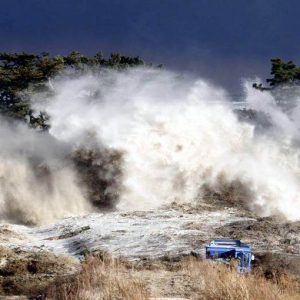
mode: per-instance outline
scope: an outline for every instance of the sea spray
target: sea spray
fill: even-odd
[[[50,115],[51,121],[50,135],[61,141],[69,143],[75,148],[83,144],[87,134],[93,131],[93,139],[106,147],[123,153],[121,190],[116,208],[126,210],[140,210],[156,208],[174,201],[195,203],[202,200],[203,185],[217,190],[221,185],[238,182],[247,189],[248,193],[244,200],[246,206],[262,215],[281,214],[291,220],[300,219],[300,186],[298,150],[291,142],[295,134],[292,124],[288,132],[278,134],[255,133],[254,126],[243,122],[239,122],[230,105],[230,100],[225,91],[199,79],[178,76],[178,74],[162,70],[140,68],[121,72],[111,71],[104,71],[96,76],[91,74],[71,79],[56,79],[52,83],[55,93],[51,98],[35,97],[34,102],[36,107],[44,110]],[[280,113],[275,106],[276,112]]]
[[[0,204],[0,216],[2,220],[16,223],[31,224],[39,224],[52,222],[60,218],[87,213],[92,211],[92,207],[85,197],[84,189],[80,187],[76,171],[66,153],[70,152],[70,146],[62,142],[58,142],[47,133],[41,133],[29,128],[25,124],[15,123],[10,120],[0,119]]]
[[[299,128],[297,116],[299,108],[296,102],[288,112],[278,106],[271,93],[256,91],[246,82],[245,87],[248,106],[265,114],[269,119],[269,127],[256,130],[256,123],[241,122],[233,111],[230,98],[225,91],[202,80],[162,70],[143,67],[120,71],[102,70],[99,74],[91,73],[79,76],[62,76],[52,79],[50,84],[51,94],[36,94],[32,96],[32,104],[36,109],[46,111],[50,118],[50,132],[39,132],[17,123],[0,118],[0,213],[2,220],[30,224],[48,223],[64,217],[84,214],[103,209],[136,210],[155,209],[173,202],[197,203],[210,200],[207,195],[219,194],[224,206],[228,204],[224,190],[235,189],[235,196],[230,199],[232,205],[242,205],[263,216],[279,214],[290,220],[300,220]]]

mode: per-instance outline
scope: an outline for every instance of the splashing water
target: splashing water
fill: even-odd
[[[122,160],[112,162],[101,155],[101,160],[91,161],[91,166],[100,166],[103,160],[109,162],[106,167],[96,171],[100,179],[110,183],[117,174],[122,173],[121,177],[108,187],[104,194],[117,193],[119,200],[116,207],[121,210],[145,210],[176,202],[196,203],[202,199],[204,186],[217,190],[223,185],[239,182],[247,191],[247,195],[243,199],[248,208],[264,216],[280,214],[291,220],[300,220],[300,202],[299,151],[294,142],[298,129],[290,118],[275,106],[271,94],[251,90],[246,83],[247,95],[246,99],[249,105],[264,112],[272,106],[273,130],[257,133],[254,125],[239,121],[231,106],[230,98],[225,91],[199,79],[183,77],[167,71],[143,68],[138,68],[120,72],[104,70],[99,74],[91,74],[71,79],[60,77],[52,81],[54,96],[36,95],[32,100],[35,108],[45,110],[51,117],[51,126],[49,134],[52,140],[47,147],[48,154],[42,158],[47,164],[55,159],[60,168],[54,168],[52,186],[57,193],[40,192],[35,183],[26,186],[17,184],[10,190],[18,208],[25,202],[30,209],[23,211],[26,215],[34,213],[38,217],[41,210],[56,211],[50,215],[52,219],[72,214],[86,213],[92,210],[84,187],[78,181],[80,174],[74,171],[74,165],[65,158],[73,151],[81,147],[89,147],[109,154],[111,150],[122,154]],[[0,191],[0,200],[3,205],[8,201],[6,196],[7,186]],[[26,198],[20,196],[25,189],[32,197]],[[0,171],[6,179],[8,175],[1,164]],[[17,148],[25,144],[12,144],[10,148]],[[281,126],[279,120],[285,120],[288,126]],[[40,142],[39,137],[33,139],[34,144]],[[35,182],[34,176],[30,176],[30,183]],[[120,172],[115,171],[117,162]],[[116,187],[116,182],[123,187]],[[11,175],[11,183],[15,178]]]
[[[227,184],[236,181],[241,182],[250,191],[246,206],[264,215],[280,213],[292,220],[300,219],[299,153],[297,148],[291,146],[291,138],[294,134],[292,124],[289,135],[285,133],[285,140],[278,134],[269,136],[265,134],[255,135],[253,125],[239,122],[233,112],[226,92],[209,84],[202,80],[180,77],[170,72],[143,68],[120,73],[106,72],[99,77],[90,75],[78,79],[53,82],[57,93],[54,98],[39,104],[50,114],[52,122],[50,133],[58,139],[74,143],[80,142],[87,131],[92,131],[98,141],[110,148],[121,150],[124,154],[124,163],[122,167],[124,188],[118,205],[119,209],[148,209],[175,201],[192,202],[201,200],[201,188],[204,184],[217,188],[221,181]],[[248,102],[255,97],[273,97],[269,94],[264,94],[248,89]]]

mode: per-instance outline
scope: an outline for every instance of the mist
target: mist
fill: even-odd
[[[45,110],[50,117],[50,129],[48,133],[40,133],[19,124],[10,124],[1,119],[1,138],[0,165],[1,183],[0,198],[1,218],[21,223],[47,223],[63,217],[110,209],[127,210],[147,210],[169,205],[174,202],[196,205],[205,200],[207,189],[218,192],[229,186],[239,189],[236,201],[241,203],[247,208],[262,216],[280,215],[290,220],[300,220],[300,188],[298,134],[297,114],[299,110],[296,100],[294,107],[286,113],[277,106],[271,93],[257,91],[250,87],[249,81],[245,83],[246,100],[249,107],[269,115],[271,127],[257,132],[255,124],[240,121],[233,110],[231,99],[226,91],[203,80],[166,71],[144,67],[122,71],[104,70],[76,77],[62,76],[53,79],[49,84],[52,93],[32,95],[32,103],[36,110]]]
[[[52,137],[46,133],[40,133],[28,128],[25,124],[14,123],[5,119],[0,119],[1,126],[0,131],[1,140],[0,145],[0,215],[2,219],[7,221],[28,224],[38,224],[51,222],[63,217],[91,212],[91,206],[85,198],[83,191],[79,186],[75,170],[65,154],[70,151],[70,147],[64,143],[59,143]]]

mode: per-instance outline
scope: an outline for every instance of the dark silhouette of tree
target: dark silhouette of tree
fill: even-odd
[[[271,70],[271,74],[274,77],[266,79],[266,82],[270,85],[267,87],[265,87],[260,84],[255,83],[254,82],[253,87],[262,91],[266,90],[270,90],[278,87],[284,85],[297,85],[299,84],[300,76],[300,67],[296,66],[292,61],[285,62],[279,58],[275,58],[270,60],[272,65]]]

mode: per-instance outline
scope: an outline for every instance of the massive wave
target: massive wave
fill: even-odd
[[[152,209],[175,202],[199,203],[208,197],[207,191],[221,193],[226,186],[238,190],[233,201],[240,202],[249,209],[263,216],[278,214],[290,220],[300,220],[300,175],[298,139],[299,127],[297,116],[299,109],[297,104],[287,113],[277,106],[271,93],[257,91],[245,82],[246,100],[248,106],[269,116],[271,126],[263,130],[256,130],[256,125],[240,121],[233,109],[231,100],[226,91],[203,80],[179,75],[171,72],[143,67],[124,71],[113,71],[105,70],[97,74],[90,74],[79,77],[61,76],[48,83],[52,93],[34,95],[31,100],[36,109],[46,111],[50,117],[51,127],[48,133],[39,133],[18,124],[10,124],[1,119],[0,172],[1,180],[0,201],[2,218],[23,223],[37,223],[50,222],[58,218],[95,211],[95,207],[99,209],[142,210]]]

